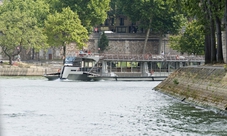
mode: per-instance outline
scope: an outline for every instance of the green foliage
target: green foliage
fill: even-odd
[[[164,34],[170,32],[173,34],[178,32],[178,31],[182,24],[183,18],[183,16],[178,12],[171,7],[170,6],[166,1],[160,0],[145,0],[147,1],[139,0],[130,1],[132,0],[127,0],[121,1],[123,0],[118,0],[117,3],[117,7],[119,7],[123,12],[123,14],[125,14],[130,17],[130,19],[134,22],[140,22],[140,27],[146,29],[152,29],[152,32],[160,34]]]
[[[179,84],[179,81],[176,79],[174,79],[173,82],[176,86],[177,85]]]
[[[31,3],[35,4],[33,0],[13,0],[11,1],[4,1],[4,3],[0,8],[0,46],[1,46],[4,53],[9,59],[10,64],[12,64],[12,59],[21,52],[22,48],[27,49],[33,48],[36,50],[47,48],[48,46],[46,43],[47,37],[42,34],[43,30],[40,26],[41,22],[37,21],[40,20],[39,15],[36,11],[35,9],[31,9],[39,5],[32,5]],[[33,7],[28,7],[29,5]]]
[[[141,26],[145,29],[151,28],[149,21],[153,19],[154,14],[158,13],[161,8],[161,3],[164,3],[160,0],[151,0],[147,1],[139,0],[132,0],[134,1],[129,0],[125,0],[123,1],[119,0],[118,3],[119,4],[118,7],[122,9],[123,13],[127,15],[133,22],[140,21],[143,26]]]
[[[81,25],[81,22],[77,14],[78,13],[73,12],[68,6],[68,8],[64,8],[62,12],[55,12],[55,13],[48,16],[46,21],[45,22],[45,32],[48,36],[48,43],[52,44],[50,45],[58,46],[68,44],[72,42],[75,42],[78,47],[81,48],[86,45],[85,43],[88,39],[88,33],[86,29]]]
[[[104,51],[109,44],[109,41],[106,35],[104,34],[106,33],[102,33],[98,46],[102,52],[103,51]]]
[[[104,22],[107,17],[107,10],[108,12],[110,8],[109,7],[110,0],[59,0],[59,7],[61,7],[61,8],[57,10],[59,11],[63,8],[70,7],[73,11],[77,13],[81,21],[81,24],[89,30],[90,30],[92,26],[98,25]]]
[[[224,64],[224,70],[227,71],[227,64]]]
[[[182,34],[178,35],[170,36],[170,44],[171,48],[178,51],[182,53],[194,54],[199,55],[203,55],[204,53],[204,43],[205,39],[204,38],[204,33],[201,31],[202,25],[200,25],[195,21],[191,21],[186,28],[185,32]]]
[[[179,30],[181,28],[183,19],[183,15],[179,14],[179,12],[168,5],[170,4],[166,2],[168,1],[159,0],[119,0],[115,3],[119,4],[116,6],[118,7],[122,10],[123,14],[128,16],[132,22],[139,22],[136,24],[140,26],[138,27],[141,28],[146,31],[146,34],[145,41],[143,49],[143,53],[145,53],[147,41],[149,36],[150,31],[157,34],[161,37],[164,34],[170,33],[172,34],[176,34]]]
[[[162,4],[162,8],[159,8],[157,13],[154,13],[153,17],[153,21],[151,25],[152,33],[156,33],[161,35],[170,33],[171,34],[177,34],[182,26],[185,24],[186,20],[184,16],[176,10],[175,10],[169,5],[166,2]]]
[[[221,63],[223,62],[222,40],[221,32],[223,28],[222,29],[223,21],[220,20],[227,20],[225,19],[227,18],[224,19],[224,14],[227,14],[227,10],[224,9],[227,8],[227,6],[225,6],[227,2],[224,0],[199,0],[201,1],[195,0],[167,0],[169,3],[175,7],[175,9],[183,11],[188,18],[195,18],[199,24],[203,26],[201,30],[205,33],[202,35],[206,36],[206,40],[204,37],[205,49],[205,64],[218,62]],[[224,21],[225,23],[225,27],[226,25],[226,21]]]

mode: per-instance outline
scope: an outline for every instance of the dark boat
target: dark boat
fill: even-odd
[[[61,78],[60,77],[60,72],[56,73],[45,74],[44,77],[51,81],[54,80]]]

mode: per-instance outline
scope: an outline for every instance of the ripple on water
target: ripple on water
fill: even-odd
[[[2,127],[6,136],[17,135],[25,136],[34,135],[65,135],[69,136],[74,135],[112,135],[116,136],[129,135],[160,135],[167,136],[172,135],[176,136],[181,135],[221,135],[227,133],[227,117],[217,114],[213,111],[190,105],[174,99],[157,91],[152,90],[159,82],[115,82],[110,81],[94,82],[86,82],[62,81],[58,80],[54,81],[48,81],[37,78],[27,79],[21,78],[17,79],[11,78],[4,79],[0,78],[2,108]]]

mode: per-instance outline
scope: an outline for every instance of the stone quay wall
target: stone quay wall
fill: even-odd
[[[0,75],[3,76],[37,76],[44,75],[45,73],[45,69],[41,68],[43,69],[35,68],[1,68],[0,71]]]
[[[177,70],[175,72],[168,76],[168,78],[163,81],[158,85],[154,88],[154,89],[169,95],[181,99],[182,101],[191,102],[197,105],[205,107],[209,107],[217,109],[226,112],[227,108],[227,73],[223,66],[218,67],[208,66],[200,66],[196,67],[184,67]]]
[[[60,67],[46,66],[32,66],[22,67],[6,65],[4,66],[0,66],[0,76],[43,76],[45,74],[50,73],[54,73],[58,72],[58,71]]]

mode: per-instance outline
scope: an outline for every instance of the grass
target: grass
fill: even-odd
[[[179,81],[176,79],[174,79],[173,82],[176,86],[177,85],[179,84]]]

